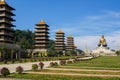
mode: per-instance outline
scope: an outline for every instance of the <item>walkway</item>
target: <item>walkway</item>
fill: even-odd
[[[16,67],[21,66],[22,66],[25,71],[33,69],[32,68],[32,64],[38,64],[40,62],[28,62],[26,63],[11,64],[4,64],[0,65],[0,69],[4,67],[8,68],[10,71],[12,73],[16,72]],[[55,62],[59,63],[59,61],[42,61],[44,64],[44,68],[50,67],[49,66],[50,62]],[[82,59],[91,59],[93,57],[86,57],[84,58],[79,58]]]
[[[16,67],[21,66],[23,67],[24,71],[31,70],[32,69],[32,65],[35,64],[39,64],[39,62],[27,62],[29,63],[25,63],[11,64],[6,64],[0,65],[0,69],[4,67],[8,68],[9,69],[11,73],[15,73],[16,71]],[[50,62],[60,62],[58,61],[46,61],[42,62],[44,63],[44,68],[47,68],[49,66]]]

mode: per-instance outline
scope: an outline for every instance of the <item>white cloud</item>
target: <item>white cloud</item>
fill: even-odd
[[[75,43],[78,47],[80,49],[85,50],[86,47],[90,49],[91,50],[95,49],[97,46],[99,42],[100,37],[101,35],[97,36],[85,36],[79,37],[75,37]],[[105,37],[106,41],[108,45],[109,48],[110,46],[110,49],[115,49],[119,47],[120,49],[120,39],[119,41],[120,37],[120,31],[118,31],[114,32],[111,36],[107,35]]]
[[[99,42],[99,39],[101,35],[105,35],[105,37],[109,48],[114,49],[119,46],[120,46],[120,39],[119,41],[120,37],[120,10],[119,12],[113,11],[103,11],[102,13],[95,15],[89,15],[85,17],[81,20],[80,18],[80,20],[76,20],[76,24],[75,22],[65,23],[67,24],[62,24],[62,26],[60,26],[60,30],[61,28],[65,33],[67,35],[73,35],[75,38],[75,43],[78,47],[80,49],[84,50],[86,46],[92,50],[96,48]],[[55,32],[59,29],[55,29],[53,30],[51,31],[54,32]]]
[[[75,22],[71,22],[64,24],[60,25],[56,27],[53,28],[56,28],[56,29],[55,29],[50,32],[54,33],[53,32],[55,33],[58,29],[57,28],[60,27],[60,29],[62,29],[65,33],[69,35],[70,34],[74,36],[79,35],[81,36],[86,35],[84,36],[96,35],[109,34],[107,33],[113,34],[114,31],[119,30],[120,30],[120,12],[112,11],[103,11],[102,13],[95,15],[91,15],[93,16],[89,15],[87,16],[82,19],[78,20],[73,21]]]

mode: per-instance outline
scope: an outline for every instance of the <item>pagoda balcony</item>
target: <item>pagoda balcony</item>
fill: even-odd
[[[59,47],[64,47],[66,45],[61,44],[63,45],[57,44],[54,46]]]
[[[35,34],[49,34],[49,32],[42,31],[40,32],[35,32]]]
[[[12,43],[14,41],[10,39],[0,38],[0,42],[7,42]]]
[[[67,43],[67,45],[75,45],[72,43]]]
[[[35,43],[48,43],[48,41],[35,41]]]
[[[40,33],[35,33],[35,36],[39,35],[38,36],[40,35],[41,36],[48,36],[48,34],[40,34],[42,33],[38,34]]]
[[[48,40],[48,38],[46,37],[35,37],[36,41],[37,39],[40,40]]]
[[[60,35],[56,35],[56,37],[66,37],[62,34]]]
[[[57,38],[59,37],[54,38],[57,40],[64,40],[64,38],[62,37]]]
[[[11,15],[5,14],[7,13],[3,13],[1,14],[0,15],[1,16],[6,16],[7,17],[12,18]]]
[[[3,24],[1,27],[0,25],[0,29],[4,29],[13,30],[15,30],[10,27],[5,27]]]
[[[55,49],[64,49],[64,47],[56,47],[55,45]]]
[[[42,30],[44,29],[40,30],[36,30],[35,32],[48,32],[48,30]]]
[[[59,41],[57,38],[56,42],[64,42],[64,40],[63,39],[59,39]]]
[[[0,11],[6,10],[5,6],[4,8],[3,6],[1,9],[0,7]]]
[[[0,32],[0,35],[6,35],[12,37],[13,37],[13,35],[9,33],[5,32]]]
[[[45,44],[35,44],[35,46],[48,46]]]
[[[37,26],[36,29],[48,29],[48,27],[44,26]]]
[[[57,41],[54,43],[58,44],[56,43],[60,44],[64,44],[64,42],[60,42],[58,41],[57,43]]]
[[[5,22],[9,24],[12,24],[11,21],[10,21],[3,19],[1,20],[0,21],[1,22],[3,22],[1,23]]]
[[[2,10],[10,12],[13,11],[11,9],[4,6],[1,8],[0,7],[0,11],[4,11]]]

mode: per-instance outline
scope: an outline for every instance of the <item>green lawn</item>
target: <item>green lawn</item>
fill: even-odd
[[[105,72],[99,71],[85,71],[73,70],[50,70],[44,69],[46,70],[40,70],[36,72],[46,72],[59,73],[72,73],[85,74],[104,74],[109,75],[107,74],[112,75],[120,75],[120,72],[111,72],[103,71]]]
[[[96,68],[101,69],[105,69],[103,68],[108,69],[106,68],[111,69],[120,69],[120,56],[103,56],[105,57],[101,57],[87,61],[81,61],[76,63],[68,64],[62,67],[73,68],[92,68],[90,69],[94,68],[92,69],[98,69]]]
[[[8,77],[10,78],[14,78],[12,77],[17,78],[24,79],[22,78],[26,79],[39,80],[120,80],[120,78],[114,78],[110,77],[112,78],[104,77],[105,78],[99,77],[88,77],[74,76],[64,76],[60,75],[62,76],[58,75],[45,75],[31,74],[12,74]]]

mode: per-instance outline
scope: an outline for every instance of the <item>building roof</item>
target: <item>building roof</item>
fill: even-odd
[[[1,4],[8,4],[4,1],[6,0],[1,0],[0,3]]]
[[[46,24],[44,20],[43,19],[37,24]]]
[[[60,29],[55,33],[62,33],[64,32]]]
[[[15,9],[8,5],[5,0],[0,0],[0,5],[5,5],[9,7],[10,9],[15,10]]]
[[[70,35],[66,38],[72,38],[74,37]]]

